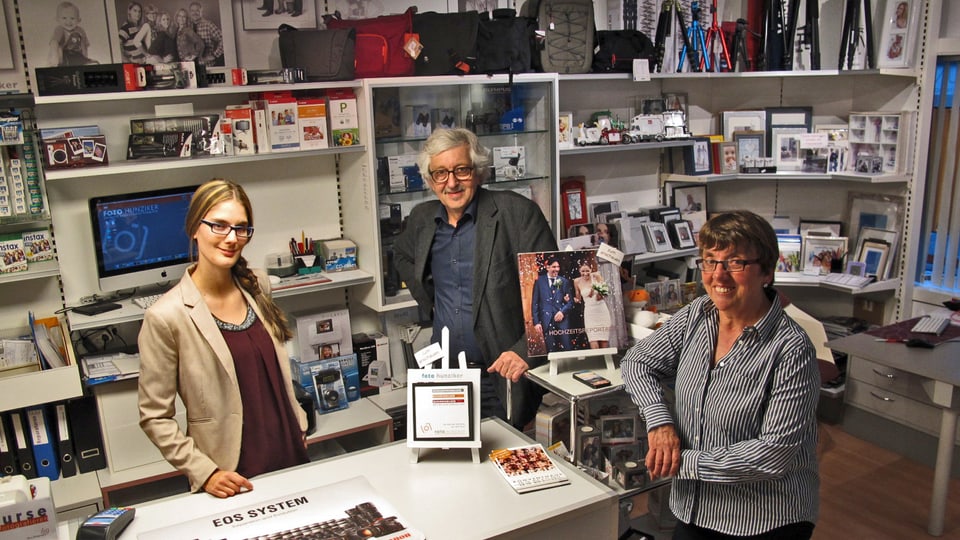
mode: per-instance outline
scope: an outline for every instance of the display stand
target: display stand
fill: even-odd
[[[479,450],[481,446],[480,427],[480,369],[467,369],[465,355],[462,351],[458,357],[459,369],[449,368],[449,345],[448,328],[443,328],[441,336],[441,369],[411,369],[407,371],[407,445],[410,449],[410,463],[418,463],[421,448],[470,448],[473,463],[480,463]]]
[[[602,349],[589,349],[573,351],[553,352],[547,354],[550,365],[550,376],[557,376],[559,372],[559,364],[570,359],[574,359],[581,361],[587,358],[599,356],[604,356],[607,369],[614,370],[615,368],[613,357],[618,351],[617,348],[606,348]]]

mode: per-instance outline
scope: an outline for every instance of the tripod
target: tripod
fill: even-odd
[[[727,63],[729,71],[750,71],[750,62],[747,55],[746,38],[747,32],[752,32],[747,27],[747,20],[739,17],[736,22],[736,28],[733,39],[733,49],[731,54],[734,64]]]
[[[801,52],[804,45],[810,46],[810,70],[820,70],[819,17],[819,0],[805,0],[805,25],[799,29],[802,33],[802,39],[797,41],[800,0],[795,0],[790,6],[787,25],[788,29],[785,37],[784,60],[784,70],[791,70],[793,65],[795,53]]]
[[[872,39],[872,13],[870,0],[846,0],[838,65],[838,69],[843,70],[846,63],[846,69],[853,69],[854,59],[861,43],[865,46],[866,69],[875,69],[875,63]],[[864,19],[864,27],[859,26],[861,14],[861,8]]]
[[[689,55],[691,71],[711,71],[711,64],[707,52],[705,33],[699,22],[700,10],[698,0],[691,2],[691,24],[687,32],[677,69],[678,73],[682,71],[685,58]],[[678,15],[681,13],[677,10]]]
[[[689,42],[686,24],[683,18],[680,5],[678,0],[667,0],[663,2],[661,13],[659,16],[655,39],[655,43],[656,55],[654,65],[654,70],[659,72],[662,71],[666,48],[666,43],[667,37],[672,33],[671,24],[671,15],[675,13],[684,46],[685,52],[689,47]]]
[[[710,69],[706,64],[706,59],[708,56],[715,61],[714,67],[716,72],[720,72],[724,64],[726,71],[734,71],[725,36],[720,27],[717,21],[717,0],[712,0],[711,10],[712,20],[711,25],[706,34],[705,40],[707,45],[703,59],[701,59],[700,67],[701,71]],[[716,54],[714,50],[717,40],[720,44],[720,54]],[[720,60],[724,60],[725,64],[720,63]]]

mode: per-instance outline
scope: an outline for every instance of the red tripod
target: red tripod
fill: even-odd
[[[724,60],[725,71],[733,71],[734,69],[730,56],[729,51],[724,34],[719,25],[717,19],[717,0],[712,0],[711,11],[712,21],[711,25],[706,34],[706,49],[703,56],[700,60],[700,71],[704,71],[705,66],[706,57],[708,53],[713,60],[714,72],[721,72],[721,62],[716,61],[720,59]],[[714,50],[717,39],[719,40],[722,56],[718,58]]]

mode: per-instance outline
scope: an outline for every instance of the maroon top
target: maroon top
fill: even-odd
[[[236,472],[248,478],[264,473],[305,463],[309,461],[303,442],[300,428],[285,389],[289,381],[283,381],[274,345],[270,335],[253,310],[249,306],[247,318],[240,326],[216,320],[233,358],[243,407],[243,423],[240,456]]]

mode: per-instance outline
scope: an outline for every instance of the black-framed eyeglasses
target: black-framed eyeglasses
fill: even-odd
[[[740,272],[745,270],[748,265],[758,263],[760,259],[733,259],[725,260],[703,259],[697,259],[696,264],[703,272],[714,272],[718,266],[722,266],[727,272]]]
[[[212,233],[223,236],[227,236],[231,231],[235,232],[237,238],[250,239],[253,235],[254,231],[254,227],[250,226],[238,225],[235,226],[201,219],[201,222],[209,226]]]
[[[474,169],[472,166],[458,166],[452,170],[444,169],[440,169],[429,171],[430,177],[434,183],[440,184],[448,181],[451,171],[457,180],[469,180],[472,176]]]

